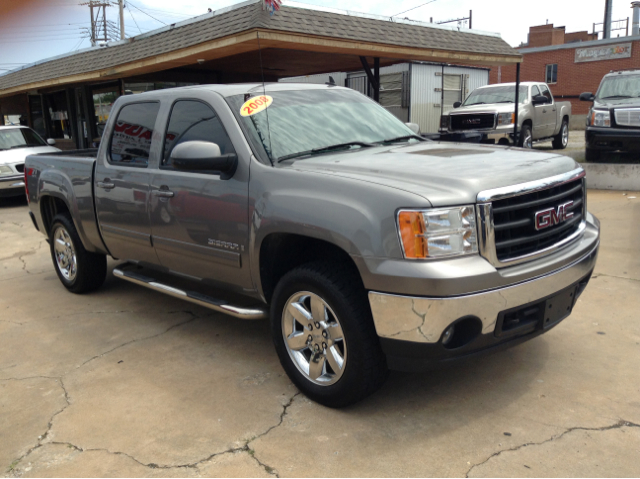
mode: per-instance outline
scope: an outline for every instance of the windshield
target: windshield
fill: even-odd
[[[246,127],[255,145],[264,150],[272,162],[304,153],[308,154],[321,153],[312,151],[334,146],[345,149],[378,146],[371,144],[393,139],[409,141],[416,136],[413,131],[381,106],[359,93],[351,90],[330,89],[326,90],[296,90],[266,93],[274,99],[269,107],[250,116],[241,116],[241,108],[249,96],[243,95],[228,97],[227,100],[238,121]]]
[[[19,148],[47,146],[46,142],[35,132],[28,128],[12,128],[10,129],[0,129],[0,150],[5,150]]]
[[[467,106],[481,104],[510,103],[515,103],[515,86],[496,86],[494,87],[482,88],[474,90],[464,102],[462,106]],[[527,86],[520,86],[519,97],[519,104],[524,104],[528,98]]]
[[[603,80],[597,94],[597,99],[633,98],[637,98],[640,97],[640,75],[620,75],[607,78]]]

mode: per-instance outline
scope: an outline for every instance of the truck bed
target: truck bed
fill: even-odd
[[[103,242],[97,225],[93,192],[93,178],[98,149],[84,149],[43,154],[31,155],[26,158],[25,167],[31,214],[39,230],[48,236],[48,229],[53,217],[60,210],[58,201],[62,201],[70,212],[79,234],[87,251],[106,254],[107,250]]]

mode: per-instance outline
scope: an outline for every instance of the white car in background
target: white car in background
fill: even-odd
[[[26,157],[33,154],[44,153],[48,153],[60,151],[58,148],[53,147],[55,140],[51,139],[45,141],[33,130],[25,126],[0,126],[0,197],[18,196],[25,194],[24,178],[24,165]]]

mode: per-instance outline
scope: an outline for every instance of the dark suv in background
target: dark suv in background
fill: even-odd
[[[599,161],[605,152],[614,152],[635,153],[640,157],[640,70],[628,71],[612,72],[604,76],[596,94],[590,93],[582,93],[579,99],[583,101],[593,101],[593,105],[587,118],[586,137],[586,161]]]

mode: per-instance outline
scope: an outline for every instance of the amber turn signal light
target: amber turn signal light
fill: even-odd
[[[423,259],[428,257],[428,251],[427,240],[425,236],[425,229],[424,220],[421,212],[413,211],[401,211],[398,217],[399,226],[402,242],[404,249],[405,258],[416,259]]]

